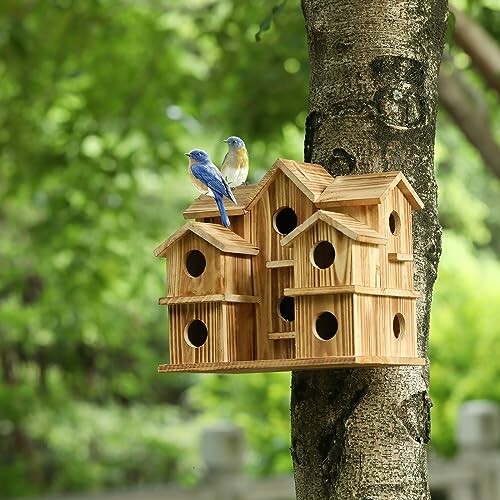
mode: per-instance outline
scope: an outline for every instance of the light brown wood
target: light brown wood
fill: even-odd
[[[198,236],[208,242],[221,251],[227,253],[234,253],[252,255],[257,255],[259,250],[244,239],[229,229],[217,224],[202,223],[196,222],[188,222],[180,229],[155,249],[154,255],[158,257],[165,257],[168,249],[178,240],[182,238],[186,233],[190,232]]]
[[[325,207],[329,208],[334,207],[373,204],[380,204],[390,192],[396,187],[403,193],[413,209],[417,210],[423,208],[424,205],[404,175],[400,172],[385,172],[383,173],[365,174],[335,177],[331,184],[325,189],[319,198],[316,203],[318,207]]]
[[[238,205],[227,205],[232,227],[228,229],[220,225],[218,212],[212,199],[202,196],[186,210],[185,216],[197,219],[186,225],[155,249],[155,255],[167,258],[168,294],[158,302],[168,306],[170,325],[169,341],[172,365],[162,365],[159,371],[189,371],[229,373],[387,364],[423,364],[416,356],[416,338],[415,301],[420,294],[413,289],[412,208],[419,208],[421,203],[402,174],[398,172],[332,178],[321,166],[278,159],[259,184],[236,189]],[[204,272],[196,277],[197,272],[189,268],[188,257],[193,250],[202,252],[206,264]],[[285,207],[288,211],[284,230],[278,219]],[[206,328],[206,340],[195,346],[205,331],[195,320],[201,321]],[[318,210],[318,206],[335,207],[335,211]]]
[[[316,212],[282,240],[281,245],[285,247],[290,246],[295,239],[320,221],[322,221],[338,230],[350,238],[354,240],[375,244],[387,242],[387,237],[380,234],[363,223],[346,214],[321,210],[316,211]]]
[[[173,372],[227,373],[275,372],[280,371],[309,370],[331,368],[344,368],[360,366],[368,367],[371,366],[378,366],[425,365],[425,359],[416,357],[374,356],[338,356],[334,357],[293,359],[262,360],[216,363],[176,364],[163,364],[158,366],[158,372],[162,373]]]
[[[373,295],[408,298],[416,298],[420,297],[420,292],[413,290],[385,289],[372,287],[367,287],[352,285],[345,286],[333,286],[327,287],[323,286],[319,287],[304,288],[285,288],[284,295],[289,296],[300,296],[329,295],[350,293],[354,293],[362,295]]]
[[[290,339],[295,339],[295,333],[294,331],[290,331],[288,332],[273,332],[268,334],[269,339],[273,340]]]
[[[189,303],[218,302],[245,303],[258,303],[260,299],[256,296],[232,294],[213,294],[215,295],[195,296],[177,296],[161,297],[159,300],[159,305],[165,305]]]
[[[413,261],[413,254],[409,253],[403,253],[391,252],[393,253],[388,253],[388,260],[392,262],[398,262]]]
[[[293,267],[294,263],[294,259],[285,259],[287,260],[267,261],[266,264],[266,268],[270,269],[274,268],[289,267]]]
[[[204,195],[200,195],[183,213],[185,219],[196,219],[208,217],[219,218],[219,212],[214,199],[212,196]],[[246,213],[245,207],[257,188],[257,184],[252,184],[250,185],[242,185],[237,187],[232,190],[237,202],[236,205],[226,198],[224,198],[224,205],[228,216],[241,215]]]

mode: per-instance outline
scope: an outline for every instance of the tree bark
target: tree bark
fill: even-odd
[[[374,2],[363,0],[301,0],[307,32],[311,69],[309,107],[306,123],[305,160],[323,164],[333,175],[402,170],[425,203],[425,209],[414,216],[415,287],[423,294],[417,305],[418,341],[419,355],[427,357],[431,299],[441,248],[441,233],[437,211],[437,189],[433,169],[433,162],[438,76],[447,18],[447,0],[381,0]],[[430,431],[430,400],[428,394],[428,367],[346,369],[315,372],[295,372],[292,376],[292,454],[298,500],[349,499],[430,499],[427,480],[427,447]]]

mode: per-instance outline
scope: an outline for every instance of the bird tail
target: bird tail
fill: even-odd
[[[222,196],[219,195],[214,193],[215,202],[216,202],[218,209],[219,210],[222,224],[226,227],[230,227],[230,221],[225,209]]]

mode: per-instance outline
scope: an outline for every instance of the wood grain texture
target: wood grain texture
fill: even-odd
[[[351,356],[355,354],[354,345],[353,312],[353,304],[352,295],[346,294],[336,295],[302,296],[296,297],[297,316],[296,321],[296,348],[297,358],[311,358],[331,356]],[[315,327],[318,316],[324,312],[330,312],[336,317],[338,324],[338,330],[335,336],[330,340],[322,340],[315,333]]]
[[[160,364],[157,371],[161,373],[178,372],[223,373],[241,373],[264,372],[290,371],[297,370],[314,370],[330,368],[343,368],[365,366],[363,367],[386,366],[421,365],[425,363],[425,359],[414,357],[394,357],[386,356],[382,357],[372,356],[338,356],[334,357],[293,359],[262,360],[218,363],[176,364]]]
[[[267,261],[266,264],[266,268],[269,269],[285,267],[293,267],[294,265],[294,260],[292,259],[287,259],[287,260]]]
[[[200,296],[177,296],[161,297],[159,300],[159,305],[166,305],[188,303],[219,302],[244,303],[257,303],[260,301],[259,297],[248,295],[242,295],[225,293],[227,294],[202,295]]]
[[[413,290],[388,289],[367,287],[352,285],[345,286],[323,287],[299,288],[286,288],[284,292],[285,296],[320,295],[328,295],[350,293],[355,293],[361,295],[374,295],[409,298],[417,298],[421,296],[420,292]]]
[[[413,261],[413,254],[409,253],[396,253],[398,252],[390,253],[392,252],[388,253],[388,260],[392,262],[398,262]]]
[[[195,219],[209,217],[219,218],[219,212],[213,197],[206,195],[200,195],[183,213],[185,219]],[[242,185],[235,188],[232,191],[236,199],[237,203],[235,206],[229,199],[224,198],[224,204],[226,211],[229,216],[240,215],[246,213],[245,207],[257,188],[257,184],[253,184],[249,185]]]
[[[373,204],[379,204],[397,187],[404,195],[410,204],[415,209],[419,209],[423,208],[423,203],[402,172],[395,172],[378,173],[343,176],[337,176],[332,182],[324,191],[318,199],[316,203],[318,207],[334,207]]]
[[[209,363],[254,359],[254,313],[252,304],[241,303],[237,304],[213,302],[209,303],[177,304],[169,306],[170,330],[170,358],[172,364]],[[200,320],[207,326],[208,334],[206,342],[199,347],[193,347],[187,340],[187,329],[190,323],[195,320]]]
[[[282,246],[286,247],[291,245],[295,239],[320,221],[322,221],[338,230],[353,240],[376,244],[387,242],[387,237],[381,234],[377,233],[374,229],[346,214],[321,210],[318,210],[310,217],[284,238],[281,242]]]
[[[169,248],[176,242],[190,232],[198,236],[202,239],[208,242],[216,248],[223,252],[230,253],[234,253],[252,255],[257,255],[259,249],[229,229],[217,224],[194,222],[188,222],[154,250],[154,255],[158,257],[166,257]]]

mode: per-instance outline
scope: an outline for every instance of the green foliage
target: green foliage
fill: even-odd
[[[189,484],[197,479],[196,441],[199,428],[214,419],[231,419],[244,427],[251,450],[250,468],[256,475],[289,471],[289,374],[222,376],[157,375],[156,366],[167,359],[165,311],[155,305],[164,288],[163,264],[151,255],[156,244],[182,224],[182,211],[196,195],[186,177],[184,151],[194,146],[207,149],[217,163],[224,157],[223,138],[233,134],[242,135],[250,148],[252,181],[258,180],[275,156],[300,158],[307,101],[308,62],[303,23],[298,2],[214,0],[87,0],[6,0],[0,4],[0,497],[59,491],[122,487],[131,484],[179,479]],[[442,222],[447,231],[433,310],[431,343],[434,444],[450,452],[456,407],[464,398],[500,396],[491,380],[498,376],[496,311],[500,245],[500,185],[485,170],[477,154],[444,116],[440,117],[436,155]],[[493,1],[465,5],[494,36],[500,36]],[[476,89],[484,88],[457,47],[453,51]],[[485,94],[495,121],[499,114],[496,96]],[[260,26],[261,42],[254,42]]]

